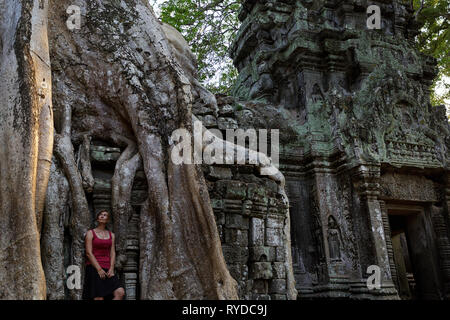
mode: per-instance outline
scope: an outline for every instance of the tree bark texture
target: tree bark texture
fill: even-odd
[[[0,143],[2,150],[0,154],[0,283],[5,284],[0,287],[0,299],[44,299],[46,294],[45,278],[42,266],[39,241],[43,207],[50,169],[52,150],[53,121],[51,99],[51,76],[47,35],[47,7],[40,9],[37,0],[9,0],[0,2],[0,47],[2,54],[0,62],[0,96],[2,97],[0,111]]]

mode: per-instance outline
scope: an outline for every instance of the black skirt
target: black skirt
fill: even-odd
[[[85,278],[83,292],[83,299],[88,300],[92,299],[96,297],[102,297],[111,299],[115,290],[121,287],[120,280],[116,274],[110,278],[101,279],[96,269],[91,265],[87,265],[86,268]],[[107,273],[108,269],[103,268]]]

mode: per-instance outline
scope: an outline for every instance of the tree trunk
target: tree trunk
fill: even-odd
[[[44,299],[46,294],[45,280],[41,260],[39,237],[41,217],[48,180],[52,146],[51,77],[47,36],[47,6],[40,8],[37,0],[2,0],[0,4],[0,48],[2,52],[0,63],[0,95],[1,99],[0,118],[0,144],[2,148],[0,155],[0,247],[0,299]]]

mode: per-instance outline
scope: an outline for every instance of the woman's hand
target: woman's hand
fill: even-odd
[[[110,278],[114,276],[114,268],[110,268],[107,273],[108,278]]]
[[[106,279],[104,278],[108,275],[107,274],[103,269],[99,269],[101,270],[98,270],[98,273],[101,279]],[[109,271],[108,272],[109,274]]]

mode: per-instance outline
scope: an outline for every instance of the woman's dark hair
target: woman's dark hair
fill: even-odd
[[[109,215],[108,216],[109,219],[110,215],[109,211],[105,209],[100,209],[102,210],[97,211],[96,215],[95,220],[98,220],[99,215],[104,212],[105,212]]]

